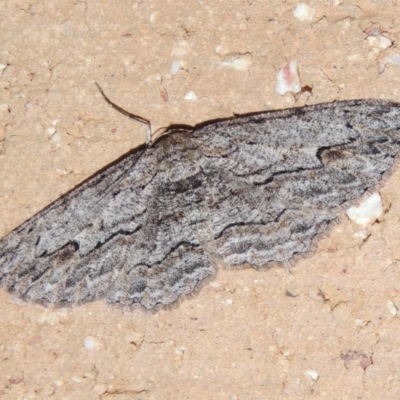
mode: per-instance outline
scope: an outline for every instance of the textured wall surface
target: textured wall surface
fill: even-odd
[[[128,110],[151,120],[154,130],[173,124],[195,124],[206,120],[255,111],[286,108],[337,100],[376,98],[398,101],[400,57],[397,2],[307,2],[314,11],[295,15],[297,1],[207,2],[64,1],[56,2],[13,0],[0,3],[2,33],[0,42],[0,230],[1,237],[105,165],[145,141],[146,127],[129,120],[106,104],[94,84],[97,80],[112,100]],[[276,268],[264,271],[219,269],[218,276],[194,296],[171,309],[150,313],[112,308],[101,302],[70,308],[52,310],[17,300],[4,291],[0,291],[0,398],[11,399],[296,399],[300,398],[389,399],[398,397],[400,379],[397,369],[399,360],[400,254],[399,248],[400,172],[395,172],[380,190],[385,211],[375,223],[362,227],[344,217],[317,245],[312,257],[297,261],[290,269]],[[279,69],[289,61],[297,61],[302,90],[295,95],[274,93]]]

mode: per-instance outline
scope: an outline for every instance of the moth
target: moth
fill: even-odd
[[[299,255],[309,252],[314,242],[340,214],[343,206],[349,204],[377,185],[385,174],[389,174],[400,145],[400,108],[398,103],[381,100],[350,100],[276,111],[269,111],[215,121],[208,121],[192,127],[171,127],[154,143],[136,148],[54,202],[0,240],[0,287],[27,301],[54,306],[68,306],[103,299],[109,303],[132,307],[136,305],[151,309],[167,306],[198,289],[200,284],[216,274],[217,265],[228,267],[247,266],[266,268],[278,264],[285,265]]]

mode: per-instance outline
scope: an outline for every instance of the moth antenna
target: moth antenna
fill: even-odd
[[[96,81],[95,84],[99,90],[102,96],[107,103],[119,112],[124,115],[131,119],[146,125],[147,126],[146,141],[146,146],[150,147],[152,144],[152,131],[151,124],[150,120],[129,112],[124,109],[116,104],[108,98],[100,86]]]

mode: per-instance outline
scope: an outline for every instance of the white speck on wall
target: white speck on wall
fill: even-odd
[[[392,41],[388,38],[382,35],[378,35],[380,36],[368,36],[367,39],[368,42],[371,46],[376,47],[382,49],[386,49],[392,46]]]
[[[387,303],[387,307],[390,313],[394,316],[396,316],[398,313],[398,309],[394,302],[391,300],[390,299]]]
[[[317,380],[319,378],[319,374],[314,370],[308,370],[305,372],[305,376],[306,375],[310,377],[314,380]]]
[[[361,230],[359,230],[355,233],[354,233],[353,237],[357,239],[362,239],[360,240],[365,241],[370,235],[370,234],[367,230],[363,229]]]
[[[2,103],[4,104],[0,104],[0,111],[7,111],[9,112],[10,110],[9,105],[6,103]]]
[[[288,350],[283,351],[283,353],[282,353],[284,357],[288,357],[292,355],[293,355],[293,351],[288,349]]]
[[[3,72],[7,67],[7,65],[0,63],[0,72]]]
[[[299,93],[301,90],[300,77],[299,77],[297,61],[294,60],[287,63],[279,70],[277,78],[275,90],[278,94],[283,95],[289,92],[295,93]]]
[[[53,142],[58,142],[62,139],[61,138],[60,134],[57,133],[57,130],[56,125],[57,125],[59,121],[58,119],[55,119],[52,121],[52,125],[47,129],[47,132]]]
[[[56,132],[55,134],[51,135],[51,141],[57,143],[59,143],[61,140],[61,136]]]
[[[386,57],[385,56],[385,60],[389,63],[395,64],[396,65],[400,65],[400,55],[398,54],[393,54],[393,55]]]
[[[304,3],[299,3],[296,7],[294,11],[294,17],[299,20],[302,21],[311,21],[313,18],[315,14],[315,9],[311,7]]]
[[[368,321],[365,321],[360,319],[356,319],[355,322],[357,326],[361,327],[361,328],[366,326],[368,325]]]
[[[171,75],[175,75],[180,71],[182,66],[180,62],[178,61],[173,61],[171,66],[170,71]]]
[[[185,96],[185,100],[193,101],[197,100],[197,96],[196,95],[193,91],[189,91]]]
[[[149,16],[149,20],[151,24],[152,22],[152,24],[156,22],[158,15],[158,13],[156,12],[151,13]]]
[[[384,57],[383,57],[378,61],[379,71],[380,74],[384,72],[386,68],[386,65],[389,64],[400,65],[400,55],[398,54],[392,54],[392,55]]]
[[[47,129],[47,133],[51,136],[55,134],[57,131],[55,127],[56,126],[52,126]]]
[[[84,346],[86,350],[97,350],[101,348],[102,347],[102,343],[97,339],[91,336],[89,336],[84,339]]]
[[[377,219],[383,212],[382,201],[379,193],[374,193],[362,203],[357,207],[353,206],[348,209],[346,213],[350,220],[354,221],[360,225],[365,226],[370,223]]]
[[[185,353],[186,349],[185,347],[176,347],[174,351],[175,353],[175,354],[179,355],[183,355]]]
[[[247,70],[250,66],[252,62],[252,57],[250,53],[247,53],[243,54],[239,54],[231,55],[221,62],[221,65],[233,68],[237,70]]]

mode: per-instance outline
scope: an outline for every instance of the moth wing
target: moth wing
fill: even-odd
[[[382,101],[355,100],[253,115],[206,125],[195,132],[195,136],[203,142],[202,168],[206,175],[210,193],[207,198],[211,228],[219,256],[230,266],[248,264],[259,266],[289,261],[294,255],[310,251],[315,237],[323,233],[341,210],[339,206],[358,198],[380,181],[384,172],[390,168],[399,149],[400,135],[400,110],[398,104]]]
[[[0,241],[0,263],[1,285],[23,299],[44,304],[63,305],[77,304],[104,298],[110,302],[128,305],[139,303],[150,309],[158,305],[168,305],[177,300],[181,295],[190,293],[201,280],[213,273],[213,268],[184,220],[185,216],[180,211],[180,204],[171,200],[171,190],[164,190],[172,183],[167,181],[171,175],[162,169],[173,163],[173,148],[167,140],[149,149],[135,151],[85,182],[31,218]]]

